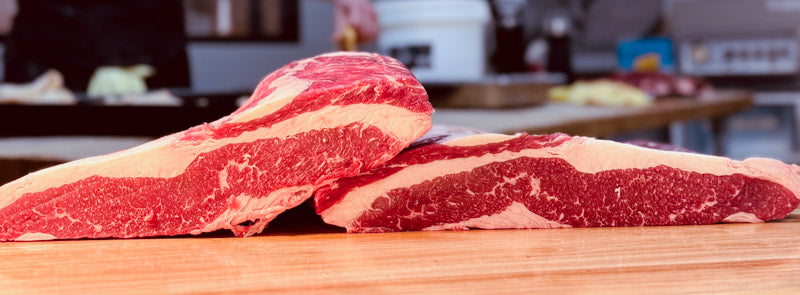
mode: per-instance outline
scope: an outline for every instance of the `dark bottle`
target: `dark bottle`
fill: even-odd
[[[524,57],[526,47],[523,30],[520,19],[523,6],[526,1],[514,0],[492,0],[492,9],[495,20],[495,30],[496,48],[491,59],[497,72],[502,73],[522,72],[526,69]]]
[[[571,47],[569,33],[570,22],[567,16],[563,15],[556,15],[547,19],[545,25],[548,50],[547,68],[549,72],[560,73],[565,75],[568,82],[572,82],[574,78],[571,63]]]

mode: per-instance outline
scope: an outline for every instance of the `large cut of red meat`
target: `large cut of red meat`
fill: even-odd
[[[762,158],[752,158],[742,161],[693,153],[665,151],[609,141],[561,134],[545,135],[515,135],[481,134],[457,138],[440,137],[440,141],[414,145],[387,163],[354,177],[340,179],[315,193],[316,209],[326,222],[347,228],[348,232],[383,232],[421,230],[584,227],[707,224],[722,222],[755,222],[783,218],[798,206],[800,194],[800,167]]]
[[[228,229],[241,236],[257,234],[278,214],[303,202],[318,188],[342,177],[355,175],[363,170],[372,168],[390,159],[429,129],[432,109],[422,86],[405,67],[395,60],[378,55],[362,53],[335,53],[293,62],[266,77],[243,106],[232,114],[216,121],[173,134],[125,151],[71,162],[33,173],[0,187],[0,240],[31,240],[153,236],[191,234]]]

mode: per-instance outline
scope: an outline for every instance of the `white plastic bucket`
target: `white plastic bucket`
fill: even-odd
[[[422,82],[460,82],[481,80],[486,74],[486,40],[487,26],[491,19],[488,4],[483,0],[377,0],[375,6],[381,26],[381,33],[377,45],[380,52],[394,57],[405,63]]]

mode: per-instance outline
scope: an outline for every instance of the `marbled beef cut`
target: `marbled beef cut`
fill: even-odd
[[[31,240],[152,236],[192,234],[228,228],[241,237],[258,233],[278,214],[304,201],[319,187],[345,176],[351,176],[389,160],[430,128],[431,107],[424,89],[408,70],[395,60],[374,54],[354,53],[337,53],[324,55],[291,63],[266,77],[245,104],[231,115],[121,152],[75,161],[33,173],[0,187],[0,240]]]
[[[354,177],[340,179],[315,193],[316,210],[327,223],[344,227],[350,232],[384,232],[421,230],[585,227],[708,224],[722,222],[757,222],[782,218],[798,206],[800,194],[800,167],[762,158],[753,158],[742,161],[693,153],[666,151],[583,137],[572,137],[562,134],[532,136],[523,134],[514,136],[491,134],[481,134],[418,145],[405,151],[379,167]]]

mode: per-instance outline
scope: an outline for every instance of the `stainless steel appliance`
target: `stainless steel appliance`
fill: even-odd
[[[672,36],[677,42],[677,47],[680,71],[685,74],[705,76],[794,76],[800,73],[799,56],[800,0],[666,0],[665,5],[666,21]]]
[[[717,87],[749,88],[755,90],[754,103],[757,107],[748,112],[732,118],[728,123],[727,146],[731,157],[768,156],[790,162],[800,162],[800,0],[664,0],[665,21],[671,35],[677,45],[679,71],[684,74],[709,77]]]

